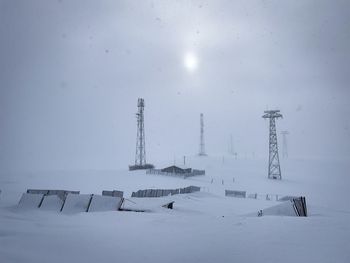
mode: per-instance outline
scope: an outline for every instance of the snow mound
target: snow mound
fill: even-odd
[[[307,212],[306,205],[305,197],[299,197],[275,206],[267,208],[263,210],[260,210],[258,214],[259,216],[266,215],[275,215],[296,216],[307,216]]]
[[[262,215],[273,215],[290,216],[297,216],[294,206],[293,202],[291,201],[287,201],[278,205],[267,208],[262,210]]]
[[[240,198],[246,198],[246,191],[229,190],[225,190],[225,196]]]

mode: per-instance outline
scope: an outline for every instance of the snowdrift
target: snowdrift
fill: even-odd
[[[278,205],[274,206],[261,210],[258,212],[258,216],[269,215],[291,216],[299,216],[306,217],[307,213],[305,197],[301,197],[299,198],[295,198],[291,200],[287,201],[284,202]]]

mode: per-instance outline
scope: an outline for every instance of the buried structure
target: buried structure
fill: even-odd
[[[94,212],[117,211],[124,211],[145,212],[152,211],[160,207],[171,209],[173,209],[174,200],[161,200],[154,204],[148,201],[145,204],[141,205],[136,202],[123,198],[123,192],[115,190],[111,191],[103,191],[102,195],[88,194],[82,194],[78,191],[54,190],[34,190],[30,189],[25,193],[23,193],[17,207],[22,210],[38,209],[47,211],[47,210],[66,213],[66,214],[70,214],[82,212]],[[185,191],[194,190],[194,187],[188,187],[181,190],[188,189]],[[125,204],[125,200],[132,204]]]
[[[38,208],[42,210],[49,210],[53,211],[70,213],[81,212],[111,211],[119,210],[123,201],[123,197],[120,197],[120,191],[104,191],[105,194],[101,195],[87,194],[82,194],[78,191],[54,190],[34,190],[30,189],[25,193],[23,194],[18,204],[18,208],[25,209],[31,209]],[[119,196],[113,195],[113,193],[118,193]]]
[[[177,166],[173,165],[162,169],[151,169],[147,170],[146,174],[164,175],[177,176],[185,178],[193,176],[201,175],[205,175],[205,170],[200,170],[189,168],[184,168]]]

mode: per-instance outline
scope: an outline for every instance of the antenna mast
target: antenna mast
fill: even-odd
[[[151,164],[147,164],[146,161],[145,141],[144,120],[144,99],[140,98],[139,97],[137,107],[138,105],[138,112],[136,113],[137,123],[137,129],[136,148],[135,161],[135,165],[131,166],[129,166],[129,170],[146,169],[150,169],[155,167]]]
[[[207,155],[205,151],[204,133],[204,120],[203,113],[201,113],[200,116],[200,143],[199,156],[205,156]]]
[[[135,165],[137,165],[141,166],[145,164],[146,164],[145,140],[144,125],[144,99],[140,98],[138,100],[138,112],[136,113],[137,123],[137,131],[136,148],[135,161]]]

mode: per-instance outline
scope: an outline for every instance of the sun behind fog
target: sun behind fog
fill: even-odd
[[[190,72],[194,72],[197,69],[198,65],[198,60],[195,54],[191,52],[189,52],[185,54],[184,61],[184,65],[186,69]]]

